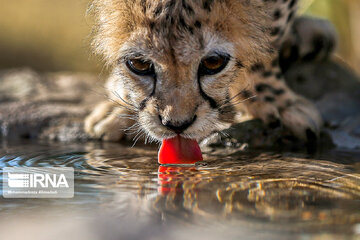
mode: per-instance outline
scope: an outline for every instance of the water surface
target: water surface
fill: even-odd
[[[72,239],[248,239],[360,239],[360,152],[339,150],[313,155],[254,151],[240,152],[221,149],[210,151],[205,155],[205,161],[192,167],[162,167],[157,164],[157,147],[132,147],[107,143],[65,144],[31,143],[3,144],[0,150],[0,167],[23,166],[39,167],[54,166],[65,166],[75,168],[75,197],[71,199],[8,199],[0,198],[0,233],[10,239],[22,239],[27,236],[37,236],[33,239],[63,239],[68,236]]]

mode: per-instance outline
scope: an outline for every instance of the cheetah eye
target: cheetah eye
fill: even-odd
[[[129,59],[128,61],[127,59],[126,65],[132,72],[138,75],[144,76],[146,75],[150,75],[154,74],[154,68],[152,62],[140,59]]]
[[[202,75],[212,75],[216,74],[220,72],[225,68],[229,61],[229,56],[225,56],[218,55],[214,56],[211,56],[206,58],[202,60],[199,69],[199,73]]]

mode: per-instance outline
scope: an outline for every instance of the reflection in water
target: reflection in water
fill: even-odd
[[[360,175],[352,172],[343,165],[322,161],[315,162],[305,159],[266,155],[260,155],[249,160],[244,159],[228,162],[209,161],[207,167],[191,168],[160,168],[159,180],[160,186],[157,208],[161,210],[174,211],[183,208],[191,212],[216,219],[225,217],[242,218],[251,216],[260,219],[266,219],[284,221],[284,220],[297,222],[302,221],[313,224],[348,224],[360,222]]]
[[[229,155],[214,153],[205,156],[205,161],[193,166],[158,166],[156,157],[157,149],[151,148],[131,148],[115,144],[93,144],[64,146],[60,145],[28,145],[4,147],[0,154],[0,167],[15,166],[70,166],[76,168],[75,187],[75,198],[66,200],[42,200],[38,201],[1,199],[2,214],[11,213],[15,208],[28,209],[45,206],[62,205],[76,209],[96,209],[112,216],[128,217],[146,219],[155,227],[165,223],[181,223],[181,226],[196,225],[200,226],[210,222],[255,229],[280,232],[313,232],[322,231],[330,233],[353,234],[360,221],[360,175],[359,152],[335,152],[312,157],[290,154],[279,154],[252,152],[233,153]],[[231,230],[236,231],[237,227]]]

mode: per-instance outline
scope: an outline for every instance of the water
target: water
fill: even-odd
[[[8,199],[0,198],[0,240],[4,235],[8,239],[104,239],[277,239],[360,239],[360,151],[351,152],[338,150],[310,156],[304,154],[259,152],[240,152],[220,150],[210,151],[205,155],[205,161],[192,167],[160,167],[157,163],[157,147],[137,147],[133,148],[116,144],[87,143],[81,144],[22,143],[20,144],[4,144],[0,150],[0,167],[19,166],[65,166],[75,168],[75,197],[71,199]]]

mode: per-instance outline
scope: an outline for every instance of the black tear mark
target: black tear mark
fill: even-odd
[[[146,105],[150,98],[148,97],[144,99],[139,105],[139,110],[141,111],[145,109]]]
[[[154,82],[154,86],[152,91],[150,95],[143,100],[139,105],[139,110],[141,111],[145,109],[147,103],[155,94],[157,82],[157,77],[155,73],[152,77]]]
[[[208,101],[211,108],[216,109],[219,107],[219,106],[215,100],[206,94],[203,90],[201,86],[201,76],[198,72],[198,82],[200,95],[207,101]]]

